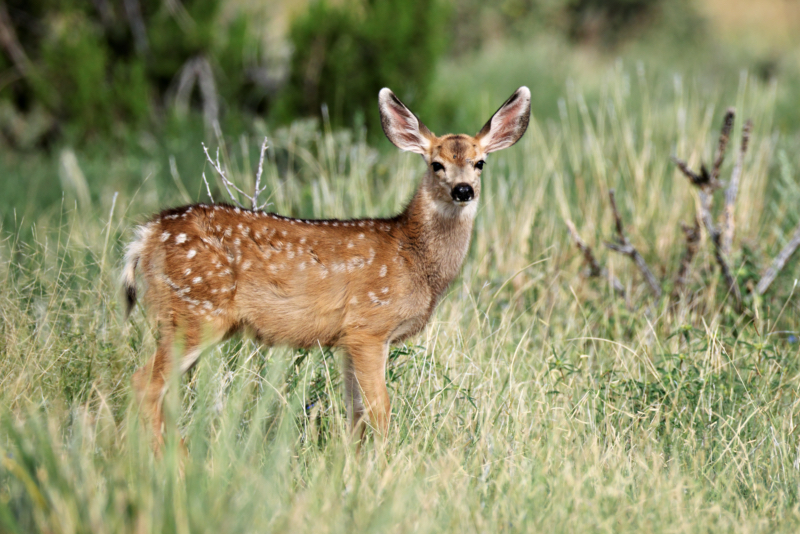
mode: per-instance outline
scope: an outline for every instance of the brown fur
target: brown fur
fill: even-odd
[[[130,305],[135,301],[135,268],[139,267],[147,287],[145,300],[159,331],[157,352],[134,376],[132,384],[159,441],[163,419],[161,404],[166,384],[174,366],[182,373],[194,365],[201,349],[240,331],[252,332],[264,344],[300,347],[328,346],[344,348],[345,388],[348,416],[357,435],[362,434],[365,415],[382,435],[389,423],[390,405],[384,375],[389,345],[412,336],[424,327],[442,294],[458,273],[468,250],[480,187],[480,169],[475,166],[491,151],[506,147],[497,145],[497,133],[518,139],[525,130],[503,116],[504,107],[488,122],[504,119],[478,136],[450,135],[437,138],[414,117],[391,92],[381,94],[381,110],[387,135],[397,146],[419,143],[429,169],[404,212],[390,219],[326,220],[303,220],[223,205],[197,204],[165,211],[137,229],[137,237],[129,247],[123,280]],[[450,193],[457,184],[469,184],[474,190],[473,200],[456,203]],[[529,107],[518,105],[513,115],[528,115]],[[433,172],[432,162],[440,162],[445,169]],[[518,130],[509,133],[504,130],[510,125]]]

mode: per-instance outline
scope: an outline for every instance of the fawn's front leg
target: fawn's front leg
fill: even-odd
[[[347,343],[344,369],[345,395],[349,421],[353,435],[360,441],[365,431],[364,420],[366,415],[374,429],[384,438],[387,434],[390,416],[390,401],[385,380],[385,369],[388,353],[388,342],[379,338],[360,338],[356,340],[351,340]]]

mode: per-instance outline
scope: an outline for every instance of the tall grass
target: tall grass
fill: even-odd
[[[534,119],[519,145],[489,159],[472,247],[464,269],[421,336],[392,350],[387,377],[394,408],[388,440],[369,442],[358,455],[347,439],[336,356],[330,352],[262,348],[238,339],[206,352],[197,368],[171,388],[166,403],[173,422],[163,458],[154,458],[130,397],[129,376],[154,350],[153,332],[138,310],[127,324],[121,317],[117,285],[121,249],[133,225],[171,201],[206,199],[198,173],[180,165],[142,163],[135,187],[112,178],[89,196],[67,191],[60,209],[30,214],[30,230],[5,228],[0,251],[0,420],[0,525],[8,532],[155,532],[710,531],[795,531],[800,523],[800,486],[798,298],[794,286],[800,270],[795,261],[763,299],[749,299],[743,316],[732,313],[710,253],[696,257],[688,296],[675,305],[653,301],[638,272],[624,259],[606,253],[600,243],[612,235],[607,191],[614,187],[630,237],[667,287],[683,248],[678,222],[692,220],[697,197],[668,161],[673,153],[695,165],[710,160],[725,103],[702,98],[684,79],[656,87],[644,72],[619,67],[608,72],[593,105],[575,84],[568,87],[556,119]],[[269,135],[273,146],[265,171],[274,210],[303,217],[378,216],[396,212],[411,195],[423,164],[408,154],[381,155],[359,135],[299,123]],[[755,120],[737,210],[736,269],[741,282],[775,253],[796,221],[800,192],[796,179],[800,161],[796,139],[773,135],[774,90],[742,77],[735,104],[739,115]],[[627,298],[618,298],[605,282],[582,278],[581,258],[569,241],[564,219],[571,218],[608,267],[627,285]],[[222,151],[240,182],[249,179],[260,138],[227,139]],[[199,146],[178,159],[203,161]],[[181,457],[178,436],[185,436],[189,454]]]

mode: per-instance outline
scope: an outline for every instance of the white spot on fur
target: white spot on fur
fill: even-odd
[[[388,287],[384,287],[381,291],[382,294],[387,294],[389,292],[389,288]]]
[[[181,244],[187,241],[187,236],[185,233],[181,233],[176,236],[176,243]]]
[[[161,234],[160,239],[161,242],[165,242],[170,236],[171,235],[170,233],[165,231]]]
[[[187,258],[191,259],[192,258],[197,254],[196,250],[191,248],[187,254]]]
[[[381,277],[385,277],[387,273],[388,269],[386,265],[382,265],[379,272],[379,276]]]
[[[246,260],[242,265],[242,270],[247,270],[251,267],[252,263],[250,260]]]
[[[299,242],[301,244],[305,244],[307,240],[305,237],[302,237]]]
[[[354,243],[351,241],[349,241],[347,247],[348,249],[352,249],[354,247]]]
[[[287,235],[287,231],[283,230],[282,232],[281,230],[281,235],[284,237],[288,236]]]
[[[197,284],[201,282],[202,281],[202,277],[198,276],[194,278],[193,277],[192,282],[193,284]]]
[[[238,214],[242,212],[241,211],[239,207],[236,207],[234,210],[234,212]]]
[[[184,273],[184,276],[189,276],[191,274],[192,270],[189,268],[187,268]]]
[[[360,233],[358,236],[359,239],[365,239],[365,235],[364,233]]]

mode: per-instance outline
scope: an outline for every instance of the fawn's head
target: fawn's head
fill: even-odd
[[[460,134],[449,134],[437,138],[387,87],[379,92],[379,104],[383,129],[389,140],[399,148],[422,155],[428,167],[423,183],[439,211],[455,215],[468,207],[473,213],[480,194],[480,176],[488,154],[509,147],[518,141],[527,129],[530,115],[530,90],[524,86],[516,90],[475,136]]]

